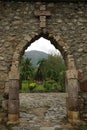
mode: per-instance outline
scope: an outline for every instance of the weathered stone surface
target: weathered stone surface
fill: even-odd
[[[10,80],[9,83],[10,86],[9,91],[9,100],[18,100],[19,98],[19,80]]]
[[[75,69],[69,69],[71,70],[67,70],[66,73],[66,77],[68,80],[73,79],[78,79],[78,71]]]
[[[18,114],[19,112],[19,100],[9,100],[8,103],[8,107],[9,105],[8,109],[8,113],[11,114]]]
[[[43,127],[41,128],[39,129],[41,130],[54,130],[54,127]]]
[[[8,114],[8,124],[14,124],[19,123],[19,115],[17,114]]]
[[[79,104],[77,103],[79,103],[77,98],[75,97],[68,97],[66,100],[67,104],[67,107],[69,110],[76,111],[79,109]]]
[[[0,82],[0,89],[4,89],[5,87],[5,82],[1,81],[3,82]]]
[[[10,79],[12,80],[9,80],[10,89],[18,89],[19,91],[19,80],[14,79]]]
[[[34,12],[35,16],[50,16],[51,14],[49,11],[43,10],[38,11],[40,10]]]
[[[69,120],[71,123],[72,124],[79,124],[79,112],[77,111],[68,111]]]
[[[86,8],[87,8],[85,3],[80,4],[79,2],[80,9],[78,9],[78,4],[74,4],[74,3],[68,5],[63,3],[56,3],[58,4],[52,3],[48,3],[47,6],[47,10],[51,12],[52,12],[52,17],[49,18],[51,19],[47,19],[47,27],[49,31],[50,29],[49,33],[52,32],[53,32],[53,34],[57,33],[61,36],[63,36],[64,42],[68,44],[70,47],[69,51],[73,54],[75,59],[76,59],[76,64],[78,69],[84,71],[82,72],[87,73],[87,68],[85,64],[84,63],[83,65],[84,61],[83,55],[85,57],[87,57],[86,48],[87,37],[86,36],[87,32],[86,31],[87,25],[85,21],[86,21],[86,13],[87,15]],[[2,57],[5,64],[9,64],[8,65],[9,68],[11,63],[13,53],[14,53],[16,45],[19,44],[21,45],[24,44],[24,35],[28,35],[32,36],[32,35],[37,33],[38,35],[39,22],[35,16],[33,15],[33,11],[40,7],[39,4],[35,5],[30,3],[20,3],[22,4],[16,3],[18,6],[18,8],[16,8],[15,7],[15,4],[9,3],[5,5],[7,9],[8,5],[9,5],[9,7],[6,12],[1,3],[1,12],[3,12],[0,16],[2,20],[0,22],[1,27],[0,30],[1,30],[0,33],[1,33],[0,40],[1,42],[0,47],[2,51],[0,57]],[[21,19],[22,23],[18,24],[17,21],[15,26],[12,21],[10,24],[11,19],[12,20],[16,21]],[[8,45],[9,44],[11,45],[7,48],[9,49],[5,49],[6,47],[4,46]],[[78,26],[78,22],[82,24]],[[29,42],[31,38],[27,38],[28,40]],[[79,11],[75,12],[75,10],[76,9]],[[8,68],[5,68],[5,70],[8,70]],[[26,13],[28,15],[25,15],[25,11]],[[63,27],[65,28],[67,29],[63,29]],[[4,69],[3,71],[0,73],[3,73]],[[9,47],[14,46],[11,48]],[[15,12],[13,9],[15,9]],[[8,28],[8,30],[5,29]],[[9,58],[9,59],[7,58],[8,56]],[[5,59],[6,57],[7,61]],[[48,6],[51,5],[53,6]],[[15,13],[16,11],[16,15]],[[9,16],[8,14],[9,12]],[[24,21],[23,19],[24,17]],[[9,29],[8,27],[9,25]],[[4,55],[3,53],[4,51]]]
[[[3,110],[7,111],[8,109],[8,100],[4,100],[3,102],[2,100],[2,106]]]
[[[40,24],[40,28],[45,28],[46,26],[46,22],[42,22],[41,20]]]
[[[10,90],[9,99],[15,100],[19,99],[19,89],[17,88],[11,88],[10,87],[9,92]]]
[[[44,37],[44,31],[40,29],[39,22],[38,18],[35,17],[34,12],[35,10],[40,9],[40,7],[41,3],[21,2],[12,2],[8,2],[4,3],[0,2],[0,81],[6,81],[6,82],[10,79],[20,79],[19,68],[18,70],[20,58],[22,54],[28,46],[40,36]],[[47,3],[46,6],[47,11],[51,12],[52,13],[51,17],[46,20],[46,21],[41,18],[41,28],[46,27],[45,35],[52,43],[52,44],[56,46],[56,48],[60,50],[62,54],[64,59],[67,59],[67,55],[73,55],[73,58],[69,57],[69,60],[66,60],[67,68],[70,69],[75,68],[79,71],[87,75],[87,21],[87,4],[83,3],[72,3],[68,4],[63,2],[60,3]],[[70,88],[74,88],[75,84],[77,89],[77,80],[73,81],[75,80],[68,82],[68,85],[70,85]],[[50,14],[46,12],[45,8],[44,7],[40,10],[39,10],[41,14],[37,14],[42,16]],[[5,86],[1,82],[0,89],[1,87],[0,94],[3,95],[4,89]],[[71,89],[70,91],[71,93],[71,90],[75,90],[76,89]],[[43,22],[47,22],[44,25]],[[44,13],[41,12],[43,11]],[[1,100],[3,99],[2,97]]]

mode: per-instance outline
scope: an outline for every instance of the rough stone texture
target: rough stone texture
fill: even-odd
[[[40,2],[35,3],[31,2],[2,2],[0,0],[0,89],[0,98],[1,96],[0,102],[1,108],[0,108],[2,111],[2,103],[4,99],[3,96],[4,90],[5,88],[6,91],[9,86],[9,79],[19,79],[20,75],[18,70],[20,58],[24,52],[27,47],[34,41],[41,37],[41,36],[46,38],[51,41],[51,42],[56,48],[60,50],[62,55],[65,60],[67,56],[68,55],[73,55],[74,57],[77,69],[79,72],[85,74],[83,75],[87,75],[87,4],[83,3],[54,3],[47,3],[46,5],[47,10],[51,12],[51,17],[46,19],[46,28],[42,29],[39,24],[40,24],[40,20],[34,15],[34,11],[39,9],[41,4]],[[73,66],[73,62],[72,65],[70,66]]]
[[[46,130],[58,130],[78,130],[80,129],[75,129],[75,125],[73,126],[68,123],[67,124],[66,112],[67,114],[66,107],[66,98],[67,94],[65,93],[27,93],[25,94],[21,93],[20,96],[20,119],[19,124],[17,124],[13,126],[9,127],[9,130]],[[0,124],[0,130],[8,130],[6,127]],[[11,120],[14,120],[14,116],[16,115],[10,115]]]
[[[80,94],[83,104],[82,108],[81,106],[80,109],[80,115],[82,119],[86,121],[87,124],[87,92],[81,92]]]
[[[24,129],[22,128],[29,130],[48,130],[47,128],[49,128],[49,130],[52,130],[50,129],[54,130],[54,128],[60,126],[58,127],[62,127],[63,123],[64,123],[63,120],[65,120],[66,116],[66,95],[68,94],[64,93],[30,93],[22,94],[21,92],[20,97],[20,122],[19,126],[14,127],[14,130],[18,128],[21,128],[18,130]]]
[[[5,80],[4,79],[5,76],[7,80],[8,78],[7,73],[9,72],[11,64],[12,64],[12,57],[15,51],[17,52],[19,48],[21,48],[23,44],[27,45],[28,46],[29,45],[28,41],[30,41],[30,38],[27,42],[26,35],[28,35],[32,40],[36,36],[40,34],[39,20],[34,15],[34,10],[39,8],[40,5],[38,4],[35,5],[35,3],[30,3],[24,2],[26,3],[18,2],[20,3],[9,2],[2,4],[4,3],[0,2],[0,10],[1,8],[0,15],[0,20],[1,18],[0,25],[0,64],[1,80]],[[47,19],[47,24],[48,32],[53,34],[55,35],[59,35],[69,47],[69,53],[74,55],[74,57],[76,60],[76,62],[78,70],[84,73],[87,73],[87,35],[87,9],[86,11],[87,5],[83,3],[76,4],[72,3],[68,3],[64,4],[65,3],[60,3],[54,4],[48,3],[47,6],[47,10],[49,10],[52,14],[51,18]],[[55,46],[59,49],[60,49],[57,45]]]

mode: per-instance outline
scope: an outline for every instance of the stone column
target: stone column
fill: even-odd
[[[5,118],[5,112],[4,114],[2,104],[3,100],[3,97],[5,85],[5,81],[0,81],[0,123],[2,123],[4,118]]]
[[[19,80],[17,79],[10,79],[9,82],[10,87],[9,90],[9,95],[8,108],[8,122],[11,124],[18,123],[19,117]]]
[[[68,70],[66,72],[66,83],[67,87],[66,85],[68,95],[67,98],[67,103],[68,115],[68,119],[70,123],[78,123],[79,119],[78,103],[78,92],[79,88],[78,77],[78,71],[76,69],[73,57],[70,55],[69,55],[67,59],[68,66]]]

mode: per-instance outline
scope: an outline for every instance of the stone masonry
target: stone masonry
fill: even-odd
[[[78,117],[78,110],[76,105],[79,101],[79,93],[81,93],[80,98],[82,102],[82,106],[83,106],[85,100],[85,107],[87,104],[87,96],[82,96],[83,94],[87,92],[81,90],[80,87],[79,83],[78,74],[83,74],[83,80],[87,75],[87,4],[85,3],[80,2],[76,3],[68,2],[55,3],[51,2],[50,3],[40,2],[13,2],[15,1],[8,2],[4,2],[0,1],[0,122],[4,121],[5,123],[8,120],[12,121],[16,121],[19,117],[19,95],[18,91],[20,78],[19,67],[20,60],[22,55],[23,55],[26,48],[33,42],[41,37],[43,37],[51,41],[52,44],[58,49],[59,49],[65,61],[67,67],[66,78],[66,84],[68,93],[68,97],[67,101],[69,108],[68,107],[69,111],[68,110],[69,116],[74,112],[75,110]],[[73,104],[70,108],[69,102],[70,104],[69,96],[72,101],[73,101]],[[82,107],[80,112],[84,113],[83,111],[83,107]],[[38,11],[39,9],[40,13],[35,13],[35,11]],[[87,110],[86,112],[86,120],[87,118]],[[87,82],[87,78],[86,80],[86,84]],[[74,118],[74,114],[73,117],[71,118]],[[9,97],[9,102],[8,100]]]

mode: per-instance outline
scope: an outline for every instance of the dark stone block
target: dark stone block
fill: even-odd
[[[5,87],[5,82],[1,81],[0,82],[0,89],[4,89]]]
[[[19,112],[19,100],[9,100],[8,105],[9,106],[8,109],[8,113],[11,114],[18,114]]]
[[[67,107],[69,110],[76,111],[79,109],[78,100],[79,99],[75,98],[71,97],[73,98],[69,97],[66,99],[67,105]]]

